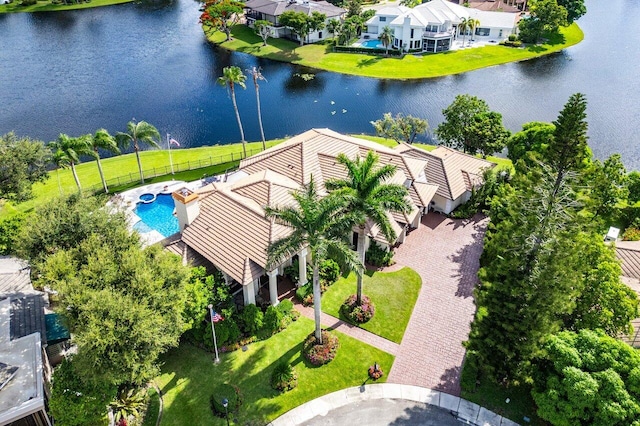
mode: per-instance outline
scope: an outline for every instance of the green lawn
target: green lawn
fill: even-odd
[[[531,388],[526,386],[506,388],[490,381],[481,379],[480,383],[477,387],[475,392],[462,391],[461,397],[523,425],[544,426],[549,424],[538,417],[535,412],[535,404],[530,394]],[[530,423],[524,422],[524,416],[530,419]],[[505,403],[508,397],[510,403]]]
[[[81,9],[99,7],[132,2],[133,0],[91,0],[90,2],[80,1],[77,3],[65,5],[63,4],[54,4],[49,0],[38,0],[35,5],[25,6],[20,6],[20,0],[15,0],[8,5],[0,4],[0,13],[32,12],[57,11],[77,9]]]
[[[398,271],[385,273],[380,271],[364,275],[363,294],[368,295],[375,305],[376,311],[374,317],[368,322],[360,325],[360,327],[394,342],[400,343],[409,320],[422,285],[421,279],[417,272],[406,267]],[[347,278],[341,278],[326,291],[322,298],[323,312],[346,321],[349,320],[340,314],[339,309],[348,296],[356,293],[356,275],[352,272]]]
[[[339,333],[340,345],[336,358],[329,364],[319,367],[311,367],[306,364],[300,352],[304,338],[313,331],[313,321],[301,317],[284,331],[266,340],[249,345],[246,353],[241,350],[221,355],[221,364],[215,365],[212,361],[212,354],[185,344],[170,352],[165,358],[162,373],[156,380],[164,395],[164,410],[161,425],[224,425],[225,421],[214,417],[209,407],[209,399],[215,388],[222,383],[230,383],[239,387],[244,400],[236,420],[232,419],[232,424],[263,424],[308,401],[337,390],[360,385],[368,378],[367,368],[375,362],[380,364],[384,372],[388,373],[394,360],[393,356]],[[280,360],[288,360],[295,368],[298,375],[298,387],[290,392],[281,394],[271,388],[269,382],[272,369]]]
[[[496,45],[425,55],[407,55],[401,58],[351,53],[333,53],[329,43],[319,43],[302,46],[292,41],[281,39],[268,39],[268,46],[262,46],[262,39],[249,28],[243,25],[237,25],[232,30],[232,41],[226,42],[224,33],[219,32],[207,33],[209,40],[225,48],[279,61],[288,62],[323,70],[377,78],[402,79],[428,78],[456,74],[491,66],[530,59],[558,51],[583,41],[584,34],[575,22],[571,26],[561,29],[561,34],[550,39],[547,43],[525,48],[514,48]]]
[[[242,149],[242,144],[230,144],[186,149],[175,149],[171,151],[175,171],[206,164],[224,162],[225,164],[222,170],[218,167],[188,171],[184,173],[176,173],[175,179],[186,180],[194,180],[200,178],[204,174],[222,173],[227,167],[236,166],[241,157]],[[0,204],[0,218],[8,216],[18,212],[29,212],[36,206],[58,196],[62,192],[67,194],[78,191],[70,169],[59,170],[60,189],[58,185],[58,172],[52,171],[48,180],[43,183],[38,183],[33,186],[35,198],[29,201],[15,205],[11,203]],[[125,154],[101,160],[104,173],[113,193],[139,185],[137,180],[139,176],[135,154]],[[141,152],[141,159],[143,170],[147,173],[168,173],[168,175],[153,179],[148,179],[147,183],[168,180],[175,178],[170,174],[169,165],[169,156],[167,150],[150,150]],[[96,161],[89,161],[76,166],[80,182],[84,189],[101,187]],[[247,153],[258,153],[263,145],[259,142],[248,143]],[[280,143],[282,139],[267,141],[267,147]],[[117,178],[123,178],[119,184]],[[229,162],[233,156],[234,161]]]

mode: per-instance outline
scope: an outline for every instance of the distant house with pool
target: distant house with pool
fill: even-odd
[[[299,41],[298,36],[289,29],[279,23],[279,18],[284,12],[289,11],[301,12],[310,15],[314,12],[318,12],[326,15],[325,28],[311,33],[306,37],[305,43],[312,43],[324,40],[333,36],[326,29],[326,23],[332,19],[336,19],[341,20],[347,11],[326,1],[319,0],[250,0],[245,3],[245,13],[246,25],[252,28],[257,20],[265,20],[272,24],[269,28],[271,38],[287,38]]]
[[[394,36],[392,44],[393,48],[405,51],[432,52],[439,52],[451,50],[454,40],[464,37],[459,27],[463,19],[476,19],[481,23],[475,28],[474,35],[467,30],[466,40],[474,39],[487,42],[498,42],[504,40],[511,34],[515,33],[520,14],[516,13],[487,11],[469,8],[444,0],[433,0],[412,8],[401,6],[390,6],[378,10],[374,16],[366,22],[366,30],[363,34],[363,38],[377,39],[387,25],[391,28]]]

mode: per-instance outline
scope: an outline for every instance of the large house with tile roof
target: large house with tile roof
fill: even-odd
[[[397,237],[395,241],[387,241],[376,225],[367,222],[365,230],[368,236],[366,249],[371,242],[389,248],[403,242],[409,230],[420,226],[421,218],[434,206],[433,199],[438,196],[439,184],[430,177],[430,161],[439,170],[443,168],[439,154],[425,157],[325,129],[312,129],[251,157],[242,160],[232,182],[214,182],[196,190],[182,189],[173,193],[181,231],[181,240],[173,240],[166,248],[190,260],[200,262],[205,259],[223,273],[227,282],[243,293],[244,304],[254,303],[262,285],[268,280],[270,302],[277,305],[278,289],[278,278],[291,263],[293,258],[273,269],[267,265],[267,248],[273,242],[289,234],[290,229],[266,218],[264,206],[285,206],[294,202],[292,192],[301,189],[313,179],[320,194],[326,194],[325,180],[346,177],[348,172],[336,159],[341,152],[351,158],[363,157],[370,151],[376,152],[382,164],[393,164],[398,169],[389,181],[403,185],[408,189],[408,200],[412,208],[409,213],[388,213]],[[465,165],[468,171],[459,171],[465,189],[476,182],[477,165],[463,156],[464,161],[446,161],[446,170],[433,173],[433,175],[452,173],[451,185],[455,187],[458,183],[454,177],[453,168],[457,164]],[[306,264],[309,253],[303,248],[298,254],[301,285],[306,283]],[[479,159],[480,164],[487,166],[493,164]],[[357,238],[354,232],[353,244],[357,246]],[[455,157],[451,152],[443,157]]]
[[[439,185],[431,203],[431,209],[448,215],[456,208],[470,199],[473,189],[479,187],[483,182],[483,174],[486,170],[494,168],[496,164],[488,161],[447,147],[441,146],[432,151],[428,152],[406,144],[398,145],[396,150],[408,156],[427,160],[426,176],[429,182]]]
[[[377,39],[386,27],[390,27],[394,35],[392,44],[393,48],[405,51],[440,52],[450,50],[455,39],[462,38],[462,33],[459,27],[463,19],[477,19],[480,23],[471,35],[467,29],[468,36],[466,40],[476,39],[480,41],[491,41],[496,42],[506,39],[510,34],[515,33],[520,14],[516,13],[486,11],[465,7],[445,0],[432,0],[412,8],[394,5],[379,9],[374,16],[366,22],[367,28],[363,34],[365,38]]]
[[[640,241],[616,241],[616,245],[615,249],[617,258],[621,261],[622,274],[621,278],[622,282],[632,289],[640,296]],[[640,318],[632,320],[633,334],[629,336],[622,336],[622,339],[635,348],[640,348]]]
[[[344,17],[346,10],[323,0],[248,0],[245,4],[245,15],[246,23],[249,27],[253,28],[256,21],[263,20],[270,22],[269,31],[269,36],[273,38],[288,38],[299,41],[299,37],[288,28],[280,24],[279,17],[286,11],[302,12],[310,16],[314,11],[326,15],[325,28],[309,33],[304,41],[306,43],[314,43],[334,36],[326,30],[326,24],[332,19],[340,20]]]

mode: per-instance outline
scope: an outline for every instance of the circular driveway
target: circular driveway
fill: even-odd
[[[400,426],[418,425],[425,426],[458,426],[463,423],[457,419],[447,410],[429,404],[399,399],[379,399],[375,400],[358,401],[330,411],[325,415],[319,415],[301,424],[301,426],[335,426],[352,425],[385,426],[389,425]]]

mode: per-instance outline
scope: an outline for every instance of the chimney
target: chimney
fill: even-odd
[[[191,190],[185,187],[184,187],[172,193],[172,197],[174,201],[176,213],[179,223],[179,228],[181,232],[196,219],[200,212],[198,194]]]

